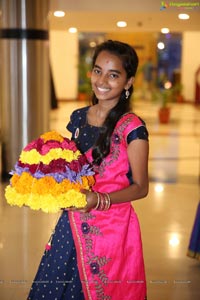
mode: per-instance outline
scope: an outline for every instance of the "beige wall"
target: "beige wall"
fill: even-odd
[[[182,63],[181,72],[182,76],[183,92],[184,98],[189,101],[193,102],[195,97],[195,73],[200,66],[200,32],[185,32],[184,34],[183,32],[182,51]]]
[[[76,99],[77,95],[78,75],[77,66],[78,68],[78,35],[69,33],[66,31],[50,31],[50,59],[53,77],[55,86],[56,94],[58,100]]]

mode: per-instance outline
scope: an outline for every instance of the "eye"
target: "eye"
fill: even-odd
[[[98,75],[99,74],[102,72],[98,69],[96,68],[94,68],[93,71],[93,73]]]
[[[119,77],[119,75],[115,73],[112,73],[108,76],[112,79],[120,78]]]

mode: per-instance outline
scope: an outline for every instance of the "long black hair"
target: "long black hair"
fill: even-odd
[[[120,96],[118,103],[111,109],[106,118],[102,127],[101,126],[99,137],[93,149],[92,153],[93,159],[93,164],[100,165],[104,157],[108,156],[110,149],[110,142],[113,131],[117,122],[124,113],[129,112],[131,108],[130,103],[131,96],[133,92],[133,85],[129,89],[129,95],[127,99],[126,97],[125,90],[123,90]],[[97,46],[94,53],[92,63],[92,67],[94,67],[97,58],[99,54],[103,51],[107,51],[115,55],[122,61],[122,65],[127,73],[127,79],[134,77],[137,70],[138,64],[138,57],[134,49],[129,45],[120,41],[116,41],[108,40]],[[94,105],[98,103],[98,99],[96,97],[94,93],[92,99],[92,104]]]

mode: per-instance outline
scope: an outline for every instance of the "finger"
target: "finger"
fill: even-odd
[[[68,207],[70,208],[65,208],[65,210],[70,211],[80,211],[78,210],[83,209],[83,206],[82,208],[72,207]]]
[[[80,192],[86,195],[88,192],[88,191],[84,189],[80,189]]]

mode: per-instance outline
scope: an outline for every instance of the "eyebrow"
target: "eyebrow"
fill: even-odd
[[[111,69],[110,68],[109,72],[114,72],[118,74],[122,74],[121,73],[119,70]],[[101,67],[95,64],[93,68],[97,68],[102,69]]]

